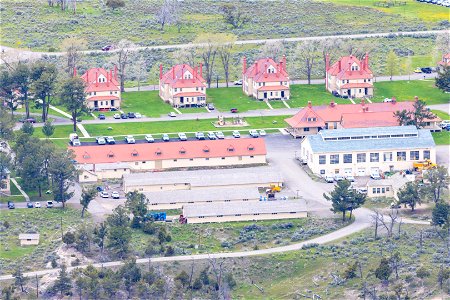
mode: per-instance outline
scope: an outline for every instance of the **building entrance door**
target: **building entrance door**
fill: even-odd
[[[285,92],[283,91],[281,91],[281,98],[284,98],[285,96]]]
[[[267,100],[267,92],[264,92],[263,96],[265,100],[266,98]]]

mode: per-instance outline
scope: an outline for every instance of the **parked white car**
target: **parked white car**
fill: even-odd
[[[75,146],[81,146],[81,143],[79,139],[75,139],[72,141],[72,145]]]
[[[242,85],[243,83],[242,79],[241,79],[234,81],[234,83],[232,84],[237,85]]]
[[[167,116],[172,117],[176,117],[176,113],[175,112],[171,112],[167,114],[169,115]]]
[[[46,206],[48,208],[53,208],[53,201],[47,201]]]
[[[142,118],[142,115],[139,113],[135,113],[135,118]]]
[[[106,143],[106,141],[104,137],[97,137],[96,140],[97,144],[100,145],[105,145]]]
[[[240,132],[236,130],[232,132],[233,137],[236,138],[240,138]]]
[[[39,202],[35,202],[34,205],[35,208],[41,208],[41,203]]]
[[[251,137],[255,138],[259,137],[259,134],[257,130],[250,130],[249,133]]]
[[[336,182],[344,180],[344,177],[343,176],[339,174],[335,174],[334,179]]]
[[[115,113],[113,116],[114,119],[121,119],[121,117],[119,113]]]
[[[152,135],[151,134],[147,134],[146,136],[145,134],[145,140],[149,143],[153,143],[155,141]]]
[[[178,132],[178,136],[180,140],[181,141],[187,141],[187,137],[185,133],[181,132],[179,134]]]
[[[381,176],[377,173],[372,173],[370,176],[372,179],[377,180],[381,179]]]
[[[391,98],[385,98],[383,101],[383,102],[388,103],[389,102],[393,102],[393,99]]]
[[[215,133],[216,137],[219,139],[224,139],[225,137],[223,133],[224,132],[219,131]]]
[[[217,138],[215,134],[213,133],[215,132],[208,132],[207,136],[208,138],[208,139],[212,140],[216,140]]]
[[[354,176],[350,175],[347,175],[346,177],[345,175],[345,179],[351,182],[354,182],[355,180]]]
[[[334,181],[334,177],[331,175],[326,175],[324,178],[327,183],[333,183]]]
[[[196,131],[195,136],[198,140],[204,140],[205,138],[205,136],[203,132],[197,132]]]
[[[119,199],[120,197],[120,196],[119,192],[115,191],[114,190],[111,194],[111,197],[114,199]]]
[[[103,198],[109,198],[109,193],[105,191],[101,191],[100,193],[100,197]]]
[[[266,136],[267,134],[265,130],[259,130],[259,135],[262,136]]]
[[[135,140],[133,136],[131,135],[129,135],[125,137],[125,142],[126,140],[127,144],[135,144]]]
[[[163,134],[162,136],[162,140],[165,142],[169,141],[170,139],[169,135],[167,134]]]

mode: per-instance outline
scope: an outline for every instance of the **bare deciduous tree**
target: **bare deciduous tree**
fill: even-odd
[[[274,42],[268,42],[264,44],[261,48],[260,53],[262,57],[269,57],[274,59],[274,61],[279,61],[285,53],[286,52],[284,43],[281,41],[278,41]]]
[[[229,67],[231,55],[231,51],[236,38],[235,36],[227,35],[228,36],[224,36],[220,43],[218,50],[219,56],[220,56],[224,72],[226,84],[226,87],[230,86],[229,85],[229,79],[230,69]]]
[[[165,25],[176,24],[181,21],[180,11],[179,6],[180,4],[175,0],[164,0],[156,16],[158,24],[160,24],[161,28],[161,31],[165,31],[164,30]]]
[[[124,85],[126,78],[126,69],[128,65],[131,51],[131,49],[135,47],[135,44],[130,41],[126,40],[122,40],[116,45],[116,49],[118,49],[117,55],[115,60],[115,64],[117,67],[120,86],[121,92],[125,92]]]
[[[78,64],[80,60],[82,55],[81,51],[87,48],[87,41],[83,39],[72,37],[63,40],[61,44],[61,48],[66,54],[67,60],[66,71],[69,77],[71,77],[74,75],[74,71]]]
[[[218,51],[217,34],[212,34],[206,33],[197,37],[196,41],[194,42],[203,45],[198,50],[199,54],[202,58],[205,69],[204,76],[207,82],[209,88],[211,87],[211,83],[214,72],[214,65],[216,56]]]
[[[314,63],[317,59],[320,59],[320,43],[316,41],[306,41],[306,42],[298,44],[296,50],[296,56],[300,63],[300,68],[305,74],[307,78],[309,84],[311,84],[311,76]]]

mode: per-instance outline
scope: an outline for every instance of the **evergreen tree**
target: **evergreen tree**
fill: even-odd
[[[22,294],[25,290],[24,289],[24,286],[28,280],[28,278],[24,276],[21,266],[18,266],[15,270],[13,274],[13,276],[15,279],[15,285],[19,287],[20,287]]]
[[[389,278],[392,273],[392,269],[390,265],[389,260],[385,258],[382,258],[379,265],[375,271],[375,277],[384,282],[388,281]]]
[[[399,202],[406,205],[410,206],[413,212],[417,204],[421,204],[421,199],[419,195],[418,185],[412,182],[408,182],[404,187],[399,190],[398,194]]]
[[[32,123],[25,121],[21,127],[21,131],[25,134],[32,136],[34,132],[34,125],[33,127]]]
[[[63,296],[69,294],[70,294],[72,287],[72,281],[70,276],[67,272],[67,267],[63,264],[60,271],[58,276],[54,284],[54,288]]]
[[[438,72],[438,75],[435,80],[436,87],[437,87],[444,92],[450,92],[450,66],[445,66],[443,70]]]
[[[60,96],[61,103],[68,109],[71,114],[73,123],[73,131],[76,132],[77,119],[79,115],[85,108],[85,101],[86,97],[84,89],[85,89],[85,83],[80,77],[74,77],[69,79],[62,83],[61,91]]]
[[[443,227],[449,227],[450,225],[450,204],[443,202],[437,202],[432,212],[432,224],[436,226]]]
[[[48,138],[53,135],[55,128],[50,121],[46,121],[43,127],[42,126],[42,131],[44,135]]]
[[[324,193],[324,198],[329,201],[332,201],[332,206],[331,210],[335,213],[342,212],[342,220],[345,221],[346,217],[345,215],[347,211],[351,212],[359,207],[364,204],[366,197],[365,195],[356,191],[350,189],[351,182],[344,180],[338,182],[333,191],[328,195]]]
[[[118,207],[114,209],[112,214],[107,218],[107,222],[109,230],[108,237],[108,247],[114,251],[116,255],[122,258],[128,253],[129,249],[129,245],[131,238],[131,229],[129,228],[130,220],[129,222],[128,212],[121,204]]]
[[[97,193],[97,190],[93,187],[87,189],[83,189],[80,201],[81,207],[82,205],[81,217],[84,218],[84,214],[90,203],[95,197]]]

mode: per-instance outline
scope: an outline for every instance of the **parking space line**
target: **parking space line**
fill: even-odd
[[[182,112],[176,108],[174,106],[173,108],[178,114],[182,114]]]
[[[282,102],[289,110],[291,108],[287,103],[286,101],[282,100]]]
[[[267,101],[265,101],[268,107],[273,110],[273,108],[269,102]]]

